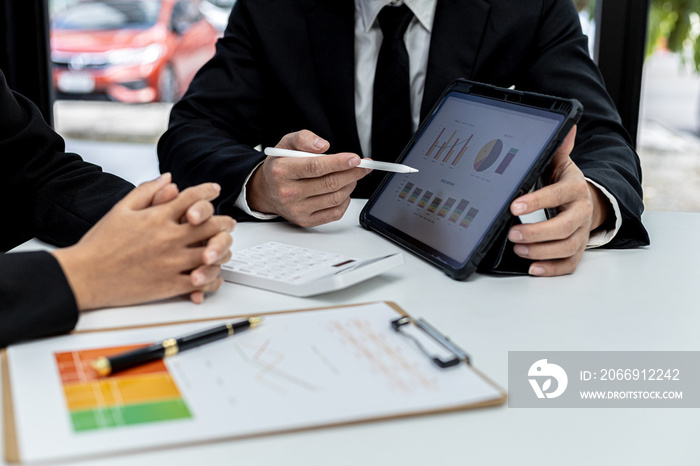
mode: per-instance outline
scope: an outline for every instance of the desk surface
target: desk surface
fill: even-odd
[[[425,318],[471,353],[474,365],[502,387],[507,388],[508,351],[700,350],[700,316],[694,296],[698,281],[700,214],[649,212],[643,218],[652,238],[652,246],[633,250],[587,250],[575,275],[553,278],[474,276],[463,282],[453,281],[437,269],[406,253],[406,266],[345,290],[311,298],[295,298],[228,283],[198,307],[178,298],[148,305],[91,312],[82,316],[77,329],[87,329],[344,304],[384,300],[395,301],[411,315]],[[697,462],[700,455],[697,439],[697,410],[687,409],[512,409],[501,407],[195,446],[108,458],[88,464],[113,465],[128,461],[130,465],[175,464],[228,464],[234,461],[247,465],[444,464],[582,464],[687,464]],[[342,221],[308,230],[283,223],[241,223],[234,233],[234,250],[272,240],[366,257],[400,250],[396,246],[359,226],[357,220],[363,201],[354,201]]]

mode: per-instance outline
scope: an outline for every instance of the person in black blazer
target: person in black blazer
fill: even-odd
[[[380,179],[357,167],[359,154],[393,162],[398,154],[367,154],[365,114],[361,115],[363,82],[373,80],[362,61],[366,39],[378,30],[373,18],[388,0],[237,0],[223,38],[218,41],[216,55],[200,70],[183,99],[173,107],[167,132],[159,139],[158,150],[161,170],[171,171],[178,182],[186,186],[208,180],[223,185],[217,208],[240,219],[279,216],[305,227],[339,219],[348,207],[350,195],[367,198]],[[558,209],[560,214],[545,222],[511,227],[509,237],[518,255],[534,260],[529,272],[534,275],[555,275],[573,272],[587,245],[628,248],[650,243],[642,222],[641,165],[589,52],[572,0],[406,0],[406,4],[416,15],[406,34],[406,43],[413,43],[408,35],[419,34],[428,50],[425,66],[411,72],[422,96],[411,103],[422,120],[446,86],[457,77],[522,90],[578,99],[586,109],[576,131],[560,150],[549,169],[549,186],[515,200],[510,211],[519,216],[546,207]],[[267,158],[253,148],[276,146],[331,155],[309,159]]]
[[[64,152],[64,142],[44,121],[37,107],[24,97],[11,91],[7,85],[4,74],[0,70],[0,158],[3,168],[0,172],[0,197],[4,202],[2,227],[0,231],[0,252],[4,252],[34,237],[62,247],[50,253],[45,251],[0,254],[0,347],[22,340],[66,332],[76,325],[79,311],[109,306],[126,305],[186,294],[195,302],[202,302],[204,292],[218,289],[222,282],[219,276],[220,264],[229,259],[233,221],[230,217],[212,216],[213,207],[209,201],[219,194],[219,186],[208,183],[179,192],[168,173],[135,189],[133,185],[84,161],[77,155]]]

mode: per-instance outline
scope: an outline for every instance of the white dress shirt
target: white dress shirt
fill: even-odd
[[[376,18],[383,7],[389,4],[394,5],[405,3],[415,15],[406,31],[404,38],[409,58],[409,70],[411,94],[411,108],[413,131],[418,128],[420,117],[420,108],[422,100],[427,69],[430,41],[437,0],[370,0],[355,0],[354,36],[355,64],[355,112],[358,135],[363,154],[367,157],[371,157],[371,133],[374,78],[378,56],[383,36]],[[617,233],[621,225],[621,214],[617,200],[604,188],[592,180],[586,179],[600,190],[610,200],[615,216],[615,225],[613,230],[597,230],[589,236],[588,247],[599,247],[611,241]],[[277,217],[250,210],[246,201],[245,185],[236,202],[236,206],[257,219],[269,219]],[[246,179],[246,185],[253,172]]]

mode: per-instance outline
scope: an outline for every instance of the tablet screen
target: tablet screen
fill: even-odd
[[[557,113],[453,91],[447,94],[441,104],[421,131],[401,162],[419,170],[419,173],[393,175],[378,194],[368,214],[381,222],[391,232],[454,267],[458,267],[467,261],[505,205],[515,193],[566,117]]]

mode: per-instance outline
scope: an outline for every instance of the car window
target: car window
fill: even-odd
[[[161,2],[157,0],[90,0],[81,2],[54,16],[52,23],[53,29],[84,30],[101,30],[149,28],[155,24],[158,18]]]

